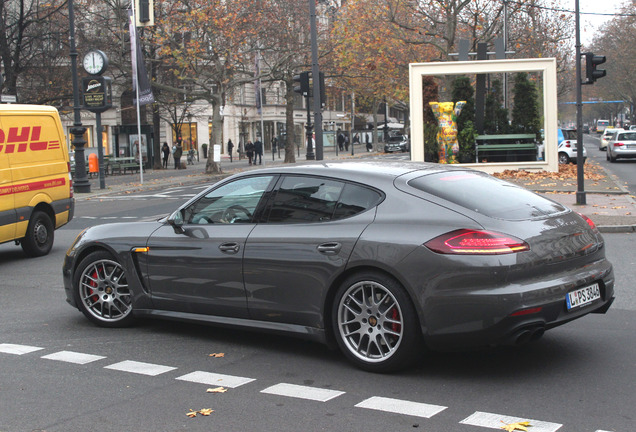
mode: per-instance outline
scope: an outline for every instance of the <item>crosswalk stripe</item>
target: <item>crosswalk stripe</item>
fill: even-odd
[[[155,364],[133,361],[128,360],[106,366],[103,368],[109,369],[140,374],[145,375],[151,376],[155,376],[164,373],[177,369],[176,367],[164,366]]]
[[[306,386],[297,385],[285,383],[280,383],[262,390],[261,393],[271,394],[304,399],[325,402],[343,394],[346,392]]]
[[[500,430],[503,425],[527,421],[530,423],[532,432],[554,432],[563,426],[562,424],[552,423],[524,418],[514,417],[491,413],[480,412],[476,412],[459,423],[477,426],[486,427]]]
[[[256,380],[255,379],[243,377],[219,374],[200,371],[196,371],[179,377],[175,379],[179,380],[210,385],[225,386],[223,387],[235,388],[251,382]]]
[[[443,406],[422,403],[383,397],[374,396],[363,401],[355,405],[357,407],[377,410],[387,412],[427,418],[431,417],[448,408]]]
[[[61,351],[59,352],[43,356],[41,358],[77,364],[86,364],[106,358],[105,356],[101,356],[88,354],[69,351]]]
[[[0,352],[10,354],[21,355],[30,353],[35,351],[42,350],[43,348],[31,346],[4,343],[0,345]]]

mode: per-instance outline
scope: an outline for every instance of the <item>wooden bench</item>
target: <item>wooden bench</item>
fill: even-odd
[[[501,134],[499,135],[478,135],[476,139],[476,161],[479,162],[481,158],[488,158],[488,162],[505,161],[535,161],[537,158],[537,146],[535,134]]]
[[[134,158],[128,157],[122,158],[111,158],[108,165],[111,175],[118,171],[119,175],[128,171],[134,172],[138,171],[140,166],[138,161]]]

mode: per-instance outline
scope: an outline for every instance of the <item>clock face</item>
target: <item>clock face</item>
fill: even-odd
[[[90,74],[95,75],[99,74],[105,70],[107,61],[105,55],[100,51],[91,51],[84,57],[83,64],[84,69]]]

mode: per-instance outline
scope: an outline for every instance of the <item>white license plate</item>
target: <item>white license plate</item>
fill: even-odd
[[[567,310],[583,306],[601,298],[600,289],[598,282],[591,285],[568,293],[566,296]]]

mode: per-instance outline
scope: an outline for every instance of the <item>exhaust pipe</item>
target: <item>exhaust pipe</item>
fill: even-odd
[[[541,338],[545,332],[544,326],[535,326],[533,327],[528,327],[520,330],[513,334],[510,339],[510,344],[514,346],[521,346],[533,341],[535,341]]]

